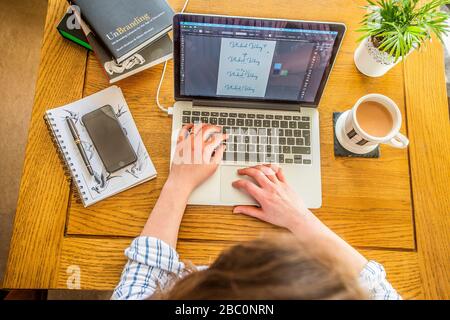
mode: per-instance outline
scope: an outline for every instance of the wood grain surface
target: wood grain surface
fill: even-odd
[[[415,52],[406,62],[405,74],[406,80],[406,102],[408,106],[407,116],[409,137],[411,141],[410,152],[412,181],[414,193],[414,206],[417,248],[423,283],[426,298],[441,298],[450,299],[450,135],[449,108],[446,96],[445,76],[443,68],[436,68],[444,59],[442,47],[435,39],[421,52]]]
[[[323,10],[323,4],[315,1],[304,1],[300,7],[293,6],[291,2],[279,1],[242,1],[243,6],[254,9],[247,14],[272,18],[333,20],[346,23],[348,30],[319,108],[320,114],[321,156],[323,192],[323,208],[314,211],[323,221],[352,244],[361,246],[414,249],[414,241],[408,159],[407,151],[383,146],[380,159],[334,158],[332,112],[347,110],[362,96],[368,93],[382,93],[395,100],[404,114],[404,96],[402,66],[397,67],[382,78],[374,79],[366,77],[357,72],[353,60],[353,54],[358,36],[354,30],[363,13],[359,6],[364,1],[358,1],[347,7],[338,17],[332,10]],[[155,102],[156,89],[160,78],[162,66],[158,66],[119,83],[123,91],[139,130],[158,172],[156,179],[87,208],[71,201],[67,234],[72,235],[135,236],[140,232],[158,196],[169,170],[169,160],[171,119],[157,108]],[[180,231],[180,239],[229,240],[249,240],[275,228],[252,218],[232,214],[231,207],[190,206],[186,212]],[[229,1],[192,1],[187,10],[193,12],[237,15],[243,12],[239,6],[230,6]],[[109,86],[94,55],[89,55],[84,95],[89,95]],[[166,107],[173,104],[173,89],[172,62],[170,62],[161,96]],[[330,7],[340,7],[340,1],[327,1]],[[276,5],[276,12],[271,10]]]
[[[320,106],[322,171],[324,207],[314,212],[348,241],[358,246],[367,257],[383,263],[393,284],[405,298],[449,298],[449,261],[450,166],[449,159],[450,150],[449,116],[446,102],[442,48],[437,42],[410,56],[404,66],[398,65],[385,76],[378,79],[367,78],[356,71],[352,58],[357,36],[354,31],[363,12],[359,7],[365,1],[359,0],[302,1],[300,6],[288,0],[243,0],[238,2],[222,0],[191,0],[187,11],[195,12],[279,18],[339,21],[347,23],[348,31]],[[168,173],[169,135],[172,120],[156,109],[154,98],[162,67],[158,66],[118,83],[123,90],[140,132],[158,171],[158,178],[86,209],[72,199],[61,168],[42,119],[45,110],[73,101],[107,87],[107,83],[99,65],[93,56],[86,57],[86,51],[60,37],[54,29],[67,4],[65,0],[49,0],[42,55],[23,174],[7,269],[3,288],[67,288],[67,266],[78,265],[81,271],[81,287],[87,289],[113,289],[125,262],[123,250],[139,232],[151,210]],[[405,118],[402,132],[408,134],[411,140],[409,151],[383,147],[381,159],[349,159],[333,158],[331,112],[347,110],[361,96],[371,92],[387,94],[398,104]],[[238,241],[252,239],[275,230],[266,224],[245,217],[232,215],[229,207],[190,207],[183,220],[178,249],[182,257],[198,264],[208,263],[226,247]],[[171,62],[161,93],[163,105],[173,104],[172,66]],[[184,0],[170,0],[172,7],[178,11]]]
[[[8,263],[3,283],[5,288],[45,288],[51,286],[56,277],[56,267],[59,257],[60,241],[63,233],[69,196],[69,188],[62,167],[43,120],[44,110],[69,103],[82,97],[86,59],[87,55],[85,50],[76,45],[69,44],[62,40],[55,30],[55,26],[60,20],[66,10],[67,4],[63,1],[49,0],[48,5],[48,11],[45,26],[40,65],[26,151],[17,209],[15,218]]]

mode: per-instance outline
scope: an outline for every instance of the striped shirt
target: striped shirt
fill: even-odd
[[[130,246],[125,250],[125,255],[128,259],[121,276],[121,278],[111,298],[115,300],[137,300],[146,299],[152,296],[158,287],[164,288],[173,277],[183,277],[186,273],[184,264],[179,260],[179,256],[175,249],[163,241],[153,237],[142,236],[134,239]],[[401,299],[401,297],[387,280],[385,271],[382,265],[374,261],[369,261],[364,268],[359,277],[360,283],[369,293],[371,299],[380,300],[390,300]]]

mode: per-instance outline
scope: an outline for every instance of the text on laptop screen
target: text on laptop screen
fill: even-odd
[[[334,44],[338,32],[327,30],[324,24],[324,30],[312,30],[307,28],[308,24],[304,24],[305,28],[298,29],[213,23],[185,22],[183,20],[180,24],[180,94],[186,96],[224,98],[242,98],[305,102],[314,102],[326,69],[330,63]]]

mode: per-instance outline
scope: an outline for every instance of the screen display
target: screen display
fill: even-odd
[[[240,98],[281,101],[314,102],[319,91],[324,77],[325,71],[331,62],[335,42],[338,35],[337,31],[329,30],[326,24],[320,24],[322,30],[317,30],[317,25],[308,29],[308,23],[302,23],[302,28],[290,28],[287,22],[276,22],[280,27],[264,26],[261,22],[254,25],[222,23],[180,21],[180,92],[181,96],[225,98]]]

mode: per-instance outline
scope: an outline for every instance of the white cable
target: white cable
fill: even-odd
[[[172,112],[172,108],[167,108],[160,104],[159,97],[160,92],[164,78],[166,70],[167,65],[167,61],[165,61],[164,64],[161,76],[157,90],[156,97],[156,103],[158,107],[160,110],[169,114],[173,113]],[[186,0],[182,9],[181,12],[182,13],[184,12],[189,2],[189,0]]]

